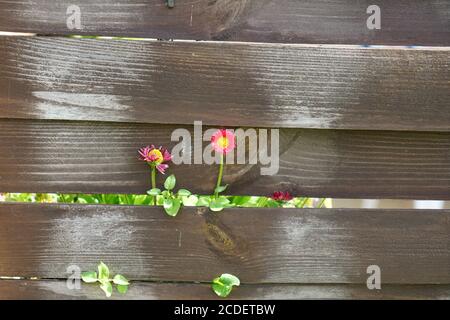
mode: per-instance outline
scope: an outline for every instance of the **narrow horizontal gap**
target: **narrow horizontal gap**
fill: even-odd
[[[397,45],[380,45],[358,44],[340,44],[300,43],[286,43],[254,42],[232,41],[207,40],[183,39],[168,39],[146,38],[134,37],[112,36],[90,35],[63,35],[43,34],[16,32],[0,31],[0,36],[27,36],[50,37],[59,38],[63,37],[83,39],[115,40],[140,41],[156,42],[159,41],[182,42],[187,43],[196,43],[200,42],[202,43],[225,44],[242,44],[263,46],[274,47],[272,46],[295,47],[312,47],[316,48],[320,47],[329,48],[342,48],[353,49],[358,48],[381,49],[390,49],[397,50],[401,49],[405,50],[429,50],[450,51],[450,47],[444,46],[432,46],[408,45],[399,46]]]
[[[366,283],[353,283],[335,282],[313,283],[303,283],[281,282],[264,282],[260,283],[252,282],[241,282],[241,285],[248,286],[272,286],[276,285],[289,286],[355,286],[362,286],[366,287]],[[173,280],[154,280],[142,279],[136,280],[130,279],[131,285],[136,284],[175,284],[198,285],[209,285],[212,283],[205,281]],[[0,276],[0,281],[49,281],[67,281],[67,278],[48,278],[26,277],[4,277]],[[442,283],[422,283],[418,284],[414,283],[405,283],[407,284],[399,283],[383,283],[384,286],[388,286],[411,287],[415,286],[419,287],[424,286],[449,286],[450,284]]]
[[[0,202],[44,203],[64,203],[87,204],[129,205],[146,206],[152,205],[153,197],[149,195],[141,194],[73,194],[51,193],[0,193]],[[264,207],[305,208],[331,208],[331,199],[325,198],[291,197],[287,192],[270,197],[264,196],[227,196],[232,206],[238,207],[257,208]],[[211,195],[196,195],[197,200],[185,196],[184,205],[193,207],[202,205],[197,205],[198,200],[211,197]],[[158,205],[162,205],[163,200],[161,196],[158,196]]]
[[[285,200],[278,200],[274,197],[262,196],[254,196],[241,195],[237,196],[227,196],[233,206],[247,208],[272,207],[295,208],[316,208],[383,209],[450,209],[450,201],[430,200],[377,199],[356,199],[322,198],[296,197]],[[151,205],[152,197],[144,194],[81,194],[41,193],[0,193],[0,202],[44,203],[64,203],[87,204],[128,205],[146,206]],[[198,198],[207,197],[211,197],[208,195],[199,195]],[[193,203],[186,203],[187,206],[197,206]]]

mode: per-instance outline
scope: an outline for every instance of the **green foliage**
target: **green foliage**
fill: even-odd
[[[98,265],[98,273],[94,271],[90,271],[82,272],[81,279],[86,283],[93,283],[100,282],[100,287],[104,292],[107,297],[111,297],[113,290],[113,284],[115,284],[118,292],[122,294],[126,293],[128,289],[129,282],[123,275],[117,274],[111,280],[110,271],[107,265],[102,262]]]
[[[132,194],[70,194],[14,193],[3,193],[4,201],[13,202],[69,203],[86,204],[132,205],[148,205],[152,204],[153,197],[157,197],[157,205],[163,206],[165,199],[171,195],[168,190],[161,191],[160,189],[155,188],[142,195]],[[325,198],[318,198],[298,197],[286,202],[278,202],[268,197],[250,196],[219,196],[217,201],[213,201],[215,196],[198,196],[185,189],[179,189],[175,197],[181,200],[180,206],[191,206],[210,207],[212,202],[213,209],[219,211],[228,207],[245,207],[274,208],[278,207],[287,208],[310,208],[331,207],[331,199]]]
[[[147,192],[151,197],[156,197],[156,205],[162,205],[166,213],[170,216],[175,217],[179,212],[182,206],[193,206],[197,205],[198,197],[192,194],[189,190],[185,189],[179,189],[176,193],[173,191],[176,185],[176,177],[172,174],[165,179],[164,186],[165,190],[161,191],[162,190],[156,188],[152,189]]]
[[[214,279],[212,283],[212,288],[215,293],[220,297],[227,298],[231,292],[233,288],[233,286],[238,286],[240,285],[240,281],[236,276],[229,274],[222,274],[221,276]]]

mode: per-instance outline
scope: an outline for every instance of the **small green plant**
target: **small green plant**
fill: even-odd
[[[179,189],[176,193],[173,191],[176,185],[176,177],[172,174],[165,179],[164,186],[165,190],[162,191],[158,188],[153,188],[146,193],[158,199],[157,203],[163,206],[166,213],[170,216],[174,217],[178,214],[180,210],[183,205],[188,206],[195,206],[198,201],[198,196],[191,194],[190,190],[184,189]]]
[[[124,294],[128,291],[129,281],[123,276],[119,274],[115,275],[112,279],[110,276],[110,272],[108,266],[102,262],[98,266],[98,273],[94,271],[82,272],[81,276],[82,280],[86,283],[93,283],[100,282],[100,288],[103,290],[107,297],[111,297],[113,290],[113,284],[115,284],[119,293]]]
[[[227,298],[231,292],[233,288],[233,286],[238,286],[240,285],[240,281],[236,276],[229,274],[222,274],[221,276],[214,279],[212,283],[212,288],[215,293],[220,297]]]

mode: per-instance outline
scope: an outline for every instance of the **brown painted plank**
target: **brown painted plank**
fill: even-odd
[[[336,284],[309,285],[305,284],[267,284],[251,285],[243,284],[232,292],[228,299],[253,299],[257,300],[268,299],[422,299],[450,299],[450,285],[384,285],[381,290],[368,290],[364,285]],[[42,300],[67,299],[107,299],[97,285],[89,285],[83,284],[79,290],[68,290],[65,280],[0,280],[0,300],[9,300],[34,299]],[[132,300],[136,299],[155,300],[170,300],[174,299],[189,300],[212,300],[217,298],[211,290],[210,286],[206,284],[133,282],[125,295],[120,295],[115,291],[110,299]]]
[[[277,190],[289,190],[293,195],[344,198],[396,198],[450,200],[450,133],[328,130],[294,129],[282,129],[280,133],[280,161],[278,174],[272,175],[261,175],[261,168],[268,166],[259,164],[226,165],[224,182],[230,185],[227,194],[270,195]],[[164,145],[170,149],[179,142],[170,142],[173,130],[183,127],[192,131],[192,126],[106,123],[0,119],[0,192],[130,193],[143,193],[150,188],[150,176],[148,166],[137,158],[137,149],[147,144]],[[219,165],[172,164],[167,172],[176,174],[179,187],[184,187],[200,194],[211,194],[214,189]],[[158,174],[158,184],[162,183],[163,176]]]
[[[108,264],[113,273],[121,273],[133,280],[192,281],[210,282],[213,277],[225,272],[235,274],[245,283],[354,283],[365,284],[368,276],[365,271],[369,265],[378,265],[381,269],[381,282],[387,284],[450,284],[450,244],[448,236],[450,229],[450,210],[362,210],[340,209],[229,209],[220,213],[210,213],[204,208],[185,208],[176,219],[168,217],[161,208],[143,207],[39,204],[2,204],[0,208],[0,257],[0,275],[46,278],[67,278],[66,270],[69,265],[77,265],[83,270],[95,269],[98,262],[103,261]]]
[[[369,1],[343,0],[339,1],[323,0],[195,0],[176,0],[175,8],[170,10],[165,7],[164,0],[105,0],[97,3],[87,0],[67,1],[38,0],[31,2],[12,0],[2,1],[0,3],[0,30],[30,32],[45,34],[79,34],[125,36],[203,40],[230,40],[239,41],[359,44],[446,45],[450,44],[449,2],[445,0],[385,0]],[[375,4],[381,8],[381,30],[371,30],[367,28],[366,21],[369,16],[366,12],[368,7]],[[67,25],[67,8],[74,4],[79,6],[81,13],[81,30],[70,30]]]
[[[450,49],[371,49],[352,46],[323,46],[262,44],[161,42],[54,38],[8,38],[0,38],[0,118],[26,118],[192,124],[196,119],[211,125],[233,126],[395,130],[450,131]]]

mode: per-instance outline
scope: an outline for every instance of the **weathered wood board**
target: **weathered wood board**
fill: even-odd
[[[396,198],[450,200],[450,133],[334,130],[282,129],[279,135],[279,171],[274,175],[262,175],[261,169],[270,165],[255,164],[248,164],[249,148],[246,154],[247,164],[226,164],[224,182],[230,184],[227,194],[236,195],[270,195],[276,190],[288,191],[297,196],[307,196],[345,198]],[[150,144],[166,146],[170,149],[180,142],[171,142],[171,132],[180,127],[189,129],[194,139],[191,126],[181,126],[119,123],[24,120],[2,119],[0,125],[0,192],[55,192],[78,193],[143,193],[150,188],[150,175],[148,166],[138,159],[138,148]],[[179,187],[187,188],[199,194],[211,194],[214,190],[219,165],[183,164],[177,165],[171,164],[168,172],[176,175]],[[158,183],[162,183],[164,177],[158,174]],[[192,139],[191,148],[193,154],[194,147]],[[276,166],[275,157],[271,165]]]
[[[217,299],[210,286],[206,284],[178,283],[164,283],[132,282],[128,292],[124,295],[114,292],[111,298],[106,298],[102,291],[95,285],[83,284],[80,290],[68,290],[65,280],[0,280],[0,299],[7,300],[37,299],[41,300],[52,299],[97,299],[146,300],[206,300]],[[322,284],[318,285],[298,284],[253,284],[249,285],[243,284],[234,290],[228,300],[241,299],[252,300],[273,299],[372,299],[450,299],[450,285],[384,285],[381,290],[368,290],[366,286],[347,284]]]
[[[450,212],[446,210],[363,210],[341,209],[230,209],[220,213],[211,213],[204,209],[186,208],[175,218],[168,217],[161,208],[141,207],[74,205],[3,204],[0,208],[0,256],[9,258],[0,260],[0,275],[13,276],[67,279],[67,266],[76,265],[85,271],[96,267],[99,261],[106,262],[113,272],[124,274],[133,280],[180,281],[193,281],[208,282],[216,276],[226,272],[237,275],[246,284],[275,284],[292,283],[296,284],[341,283],[365,284],[368,276],[366,270],[369,265],[377,265],[381,268],[383,284],[449,284],[450,244],[448,235],[450,230]]]
[[[450,3],[445,0],[379,0],[375,1],[363,0],[319,0],[176,0],[175,9],[168,9],[164,4],[165,0],[105,0],[98,2],[86,0],[61,0],[56,2],[51,0],[36,0],[31,2],[15,0],[2,0],[0,4],[0,31],[17,31],[56,35],[65,34],[81,34],[144,37],[170,39],[215,40],[298,43],[384,44],[405,45],[450,45]],[[380,9],[380,29],[370,30],[367,26],[367,21],[374,11],[367,12],[370,5],[378,5]],[[74,14],[78,8],[73,9],[73,5],[79,6],[79,25]]]
[[[229,126],[348,129],[450,131],[450,48],[411,49],[300,45],[215,43],[201,43],[76,39],[39,37],[29,38],[7,38],[0,38],[0,118],[26,118],[186,124],[192,124],[196,120],[212,125]]]

